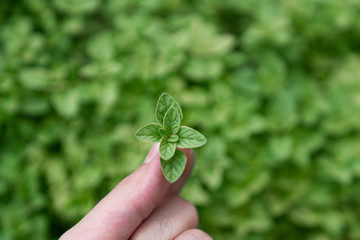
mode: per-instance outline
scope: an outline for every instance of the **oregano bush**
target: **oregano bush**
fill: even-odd
[[[186,155],[180,150],[176,149],[176,147],[181,148],[194,148],[203,146],[207,140],[203,135],[194,129],[186,126],[181,126],[181,122],[183,115],[181,108],[174,98],[167,93],[163,93],[160,97],[157,103],[155,113],[157,123],[151,123],[144,126],[137,131],[135,135],[140,141],[147,142],[160,142],[159,150],[161,157],[161,165],[164,175],[169,182],[172,183],[179,179],[185,168],[186,164]]]
[[[148,141],[156,142],[170,135],[169,142],[176,141],[178,149],[187,145],[179,140],[182,136],[180,131],[173,137],[163,126],[162,120],[170,106],[165,105],[153,119],[155,101],[164,90],[174,95],[181,105],[180,120],[206,135],[208,142],[196,151],[197,162],[180,195],[197,206],[200,218],[199,227],[218,240],[275,240],[287,238],[293,240],[360,240],[359,196],[360,188],[360,56],[359,51],[360,27],[359,0],[225,0],[221,1],[99,0],[0,0],[0,236],[0,240],[27,239],[45,240],[56,239],[77,222],[120,181],[136,169],[150,147],[133,136],[142,124],[153,122],[161,125],[160,136],[149,136]]]

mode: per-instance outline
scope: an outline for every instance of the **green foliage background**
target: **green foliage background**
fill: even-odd
[[[164,90],[178,99],[184,111],[184,124],[198,129],[208,137],[208,144],[196,151],[197,165],[182,195],[198,206],[201,220],[200,227],[217,239],[310,239],[315,240],[360,239],[360,133],[360,2],[356,0],[199,0],[195,1],[185,0],[0,0],[0,239],[55,239],[76,222],[121,179],[140,165],[151,145],[138,142],[133,135],[140,126],[154,120],[155,101]]]

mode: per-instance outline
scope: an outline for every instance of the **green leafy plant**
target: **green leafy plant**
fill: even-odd
[[[122,179],[134,170],[143,154],[132,146],[133,141],[128,139],[144,123],[157,122],[149,111],[155,109],[157,98],[150,95],[168,88],[169,93],[177,91],[185,93],[180,105],[187,103],[189,112],[184,114],[183,124],[206,129],[207,147],[197,153],[199,160],[194,174],[180,195],[199,207],[200,228],[218,240],[239,239],[261,239],[274,240],[291,235],[292,240],[315,239],[360,240],[360,216],[353,208],[360,209],[360,163],[359,130],[360,108],[359,1],[310,0],[274,1],[202,1],[171,1],[107,0],[41,0],[23,1],[1,0],[0,6],[0,239],[18,239],[57,240],[60,233],[74,224]]]
[[[163,93],[158,100],[155,112],[157,123],[150,123],[140,128],[135,135],[140,141],[147,142],[160,142],[159,150],[161,157],[161,165],[165,178],[171,183],[172,183],[179,179],[185,168],[186,164],[186,155],[181,151],[175,148],[194,148],[202,146],[207,142],[206,138],[199,132],[187,126],[181,126],[181,121],[183,118],[183,114],[179,105],[172,96],[166,93]]]

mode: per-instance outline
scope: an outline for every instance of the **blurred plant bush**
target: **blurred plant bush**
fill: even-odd
[[[1,0],[0,8],[0,239],[55,239],[76,222],[121,179],[140,165],[150,147],[137,141],[134,136],[135,130],[153,118],[154,102],[164,90],[170,93],[183,105],[185,124],[200,129],[208,138],[207,146],[197,150],[197,166],[182,195],[198,205],[202,227],[216,239],[309,239],[313,240],[360,239],[360,143],[359,139],[360,121],[360,2],[356,0],[240,0],[207,1],[163,0],[136,1],[132,0]]]

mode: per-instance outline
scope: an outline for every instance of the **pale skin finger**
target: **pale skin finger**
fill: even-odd
[[[202,231],[198,229],[190,229],[182,233],[177,237],[176,236],[175,240],[212,240],[212,239],[209,235]]]
[[[102,240],[128,239],[135,230],[150,213],[161,203],[171,187],[171,184],[164,178],[160,165],[159,144],[155,144],[149,153],[146,161],[132,174],[123,180],[103,199],[77,224],[63,235],[60,240],[71,239],[104,239]],[[186,167],[182,176],[178,181],[184,183],[190,174],[193,164],[194,155],[192,151],[185,151],[187,158],[187,162],[191,167]],[[180,187],[174,187],[173,193]]]
[[[183,199],[179,197],[170,197],[151,214],[141,225],[135,232],[129,240],[140,240],[147,239],[166,240],[173,239],[180,234],[188,229],[197,227],[198,223],[198,215],[195,207],[190,203]]]

